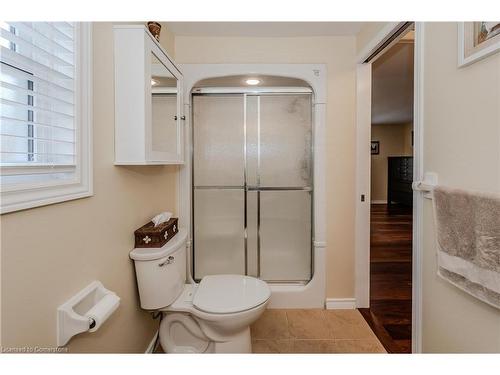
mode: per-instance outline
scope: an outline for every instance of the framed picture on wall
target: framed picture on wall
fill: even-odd
[[[465,22],[459,23],[458,32],[458,66],[463,67],[475,62],[499,51],[500,49],[500,21],[493,21],[491,22],[483,21],[477,22]]]
[[[374,155],[378,155],[380,151],[379,146],[379,141],[371,141],[371,154]]]

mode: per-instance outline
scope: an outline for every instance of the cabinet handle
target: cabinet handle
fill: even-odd
[[[180,119],[185,121],[186,120],[186,116],[181,116]],[[177,120],[178,118],[178,116],[174,116],[174,120]]]

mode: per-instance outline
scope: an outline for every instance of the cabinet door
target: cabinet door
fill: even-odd
[[[182,114],[182,104],[181,77],[178,71],[153,41],[150,41],[151,48],[149,54],[146,58],[150,79],[145,81],[149,84],[148,96],[150,111],[150,118],[146,118],[146,123],[150,125],[147,134],[148,161],[152,163],[166,163],[179,164],[183,162],[183,130],[184,122]]]

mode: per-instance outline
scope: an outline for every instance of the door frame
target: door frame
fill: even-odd
[[[355,208],[355,292],[356,304],[358,308],[369,308],[370,292],[370,203],[371,159],[369,146],[371,138],[371,90],[372,62],[365,63],[365,60],[402,26],[400,22],[391,22],[386,25],[366,46],[357,56],[356,77],[356,185]],[[422,261],[423,195],[414,191],[413,196],[412,286],[412,353],[418,353],[422,352]],[[424,161],[423,156],[423,134],[424,130],[423,115],[423,108],[424,37],[424,23],[415,21],[414,68],[414,119],[413,123],[414,137],[414,164],[413,177],[414,181],[423,180]],[[365,200],[361,202],[361,195],[365,195]]]
[[[313,91],[313,140],[314,162],[313,179],[314,183],[313,206],[313,273],[312,278],[307,285],[293,284],[270,284],[272,295],[268,307],[275,308],[323,308],[325,304],[326,288],[326,194],[326,152],[325,148],[326,128],[327,72],[325,64],[179,64],[184,80],[183,92],[184,98],[184,113],[186,117],[184,133],[185,134],[184,163],[180,170],[178,181],[178,212],[180,225],[189,228],[187,274],[190,282],[194,283],[191,273],[192,232],[191,217],[192,199],[191,195],[192,173],[191,157],[192,149],[192,112],[191,93],[197,82],[203,79],[235,75],[249,75],[253,74],[281,76],[302,79],[310,85]]]

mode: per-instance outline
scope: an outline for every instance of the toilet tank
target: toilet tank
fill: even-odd
[[[184,228],[180,228],[177,234],[161,248],[137,248],[130,252],[130,258],[134,260],[136,277],[140,299],[140,304],[143,309],[152,310],[163,308],[173,303],[183,290],[186,279],[186,250],[187,230]]]

